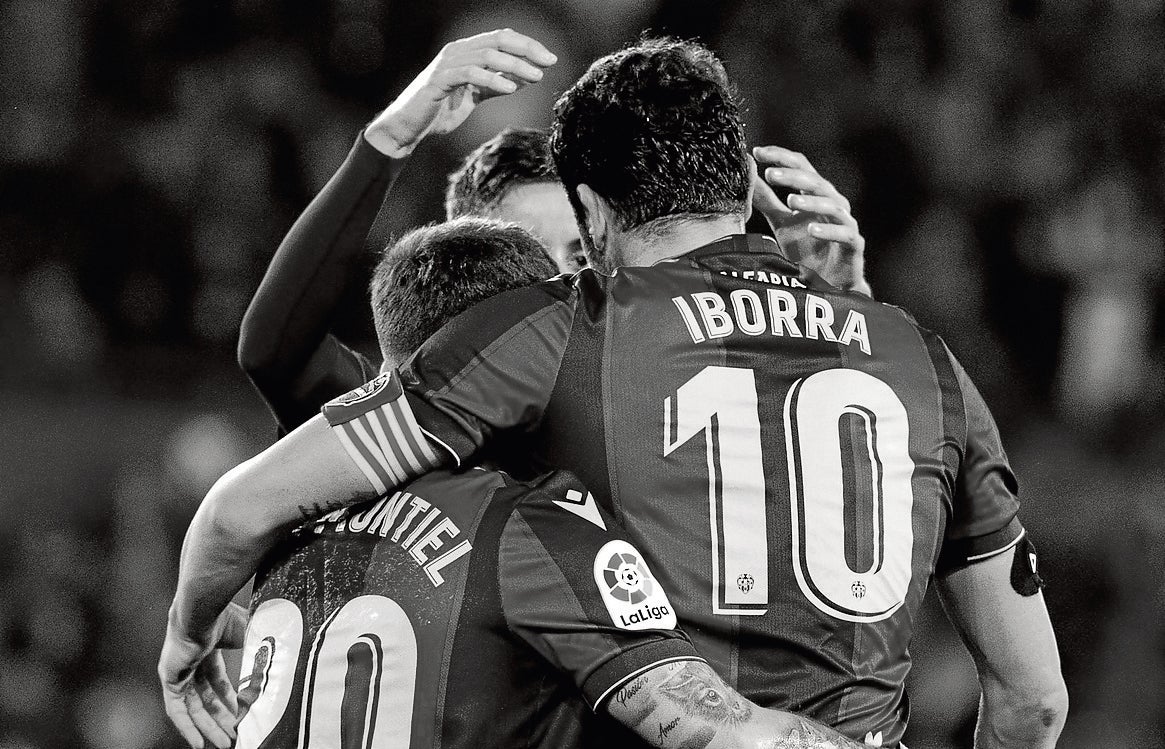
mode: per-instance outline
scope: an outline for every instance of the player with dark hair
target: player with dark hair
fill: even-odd
[[[751,176],[736,104],[719,61],[693,42],[646,41],[599,60],[559,101],[552,144],[560,176],[575,206],[593,264],[619,271],[607,277],[592,270],[490,298],[444,327],[382,386],[393,393],[389,444],[347,444],[335,430],[344,426],[318,417],[214,486],[199,512],[217,521],[188,535],[168,642],[202,642],[167,660],[172,673],[202,662],[216,615],[254,569],[257,556],[293,523],[373,495],[424,469],[429,458],[451,465],[501,445],[534,464],[574,471],[647,555],[698,649],[732,686],[760,705],[796,710],[874,745],[898,746],[909,718],[904,688],[913,623],[932,578],[976,660],[983,692],[978,737],[980,747],[1053,746],[1065,719],[1066,699],[1055,640],[1040,590],[1036,553],[1017,517],[1016,483],[986,404],[946,345],[901,310],[837,288],[775,252],[770,239],[743,233]],[[655,694],[659,683],[647,675],[628,684],[628,692]],[[643,707],[634,696],[610,709],[622,719]]]
[[[284,433],[317,415],[323,403],[372,378],[380,366],[328,334],[334,313],[353,274],[363,267],[364,242],[380,207],[412,151],[429,135],[450,132],[460,125],[482,99],[504,96],[539,79],[556,58],[536,40],[505,28],[448,43],[408,87],[362,131],[345,162],[297,220],[281,244],[242,322],[238,351],[238,361],[268,405]],[[517,223],[541,240],[561,273],[574,273],[585,263],[574,213],[554,170],[546,131],[508,128],[475,150],[450,177],[445,206],[447,219],[470,215]],[[756,150],[759,162],[781,168],[781,173],[765,172],[770,184],[801,191],[794,199],[804,204],[787,206],[777,199],[770,185],[758,177],[754,199],[789,257],[818,269],[835,284],[869,290],[863,278],[863,239],[848,211],[849,202],[800,155],[774,146]]]
[[[712,53],[702,46],[657,40],[623,50],[599,62],[557,102],[551,147],[562,181],[580,222],[596,214],[596,201],[602,200],[614,221],[596,237],[589,226],[579,226],[593,268],[607,273],[628,263],[633,250],[607,243],[608,233],[633,231],[646,238],[664,235],[670,223],[728,219],[742,224],[748,211],[752,175],[743,124],[724,69]],[[661,241],[657,253],[666,254],[673,249]],[[656,94],[651,99],[640,98],[647,90]]]
[[[248,749],[325,745],[438,747],[599,746],[616,727],[590,718],[591,709],[606,714],[609,703],[629,700],[624,684],[647,673],[669,688],[626,725],[642,738],[673,747],[695,736],[708,745],[783,747],[837,747],[849,743],[829,729],[789,714],[761,709],[722,684],[679,629],[667,594],[620,527],[576,478],[561,470],[525,485],[493,470],[435,471],[371,503],[333,513],[303,527],[268,557],[257,580],[245,642],[236,734],[229,687],[220,670],[205,671],[197,681],[220,691],[186,722],[167,704],[187,739],[197,745],[200,733],[217,745]],[[372,307],[387,368],[395,367],[448,319],[488,296],[545,279],[550,262],[538,241],[517,226],[464,218],[417,229],[398,240],[380,259],[372,288]],[[393,417],[389,374],[326,408],[339,436],[369,460],[380,460],[356,445],[382,439]],[[247,615],[232,607],[220,623],[235,645]],[[731,707],[732,721],[717,721],[697,683]],[[634,619],[637,626],[620,628],[615,617]]]
[[[380,366],[328,333],[335,312],[354,272],[363,267],[364,243],[381,206],[414,149],[426,136],[454,131],[484,99],[508,95],[542,78],[543,71],[557,60],[540,42],[506,28],[454,41],[446,46],[401,94],[362,131],[345,161],[290,229],[280,245],[242,321],[237,360],[273,412],[281,432],[290,431],[319,412],[320,405],[375,375]],[[484,164],[472,170],[497,188],[491,218],[518,223],[543,240],[557,258],[568,258],[557,270],[571,273],[579,268],[577,230],[572,222],[543,219],[528,210],[508,211],[496,204],[510,182],[528,184],[545,173],[546,144],[504,132],[489,143],[505,144],[504,154],[514,162]],[[547,177],[559,194],[560,213],[569,213],[569,203],[554,177]],[[562,223],[575,236],[563,238]],[[537,152],[523,155],[523,146]],[[450,219],[464,214],[451,211]]]
[[[445,203],[446,217],[474,215],[514,222],[529,228],[542,241],[561,272],[573,273],[585,266],[585,258],[571,207],[557,178],[549,150],[548,133],[543,130],[528,128],[507,128],[466,156],[460,168],[449,175]]]

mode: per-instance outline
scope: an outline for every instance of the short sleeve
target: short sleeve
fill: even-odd
[[[602,510],[578,480],[566,472],[556,472],[532,487],[516,505],[503,533],[498,572],[505,618],[511,630],[577,683],[590,705],[597,709],[615,690],[637,675],[666,662],[701,659],[684,633],[677,628],[676,614],[664,589],[652,571],[648,560],[627,538],[612,516]]]
[[[501,431],[532,428],[540,420],[553,391],[573,321],[573,289],[566,280],[557,279],[493,296],[460,314],[425,342],[399,370],[401,382],[417,420],[430,437],[462,460],[470,458],[494,435]]]
[[[962,457],[956,478],[951,520],[948,524],[938,566],[940,572],[988,558],[1013,547],[1023,535],[1023,528],[1017,517],[1019,507],[1017,480],[1010,466],[995,422],[983,398],[960,364],[948,349],[947,353],[955,382],[962,399],[966,433]]]

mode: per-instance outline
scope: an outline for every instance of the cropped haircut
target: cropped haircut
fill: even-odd
[[[547,131],[527,128],[508,128],[480,146],[467,156],[460,167],[449,175],[445,198],[446,219],[462,216],[482,216],[499,203],[510,188],[524,184],[558,182],[549,148]]]
[[[464,217],[443,223],[426,225],[408,232],[385,250],[374,272],[371,284],[371,303],[378,339],[385,358],[404,359],[449,320],[475,304],[499,293],[548,279],[558,272],[542,244],[519,226],[480,218]]]
[[[739,105],[720,59],[699,43],[668,38],[647,39],[598,60],[555,104],[550,146],[558,174],[581,221],[583,215],[577,189],[584,182],[609,203],[622,230],[633,229],[668,216],[707,217],[746,212],[751,175]]]

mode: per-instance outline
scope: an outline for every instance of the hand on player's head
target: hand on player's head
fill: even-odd
[[[373,146],[390,156],[405,156],[428,134],[449,132],[459,126],[482,99],[513,93],[523,87],[541,80],[544,71],[558,59],[538,41],[510,29],[501,29],[457,40],[446,45],[429,64],[391,104],[366,129],[366,137]]]
[[[850,201],[831,183],[822,177],[803,154],[776,145],[753,148],[753,157],[763,169],[763,177],[754,172],[752,206],[765,217],[782,249],[791,259],[813,270],[832,285],[869,293],[864,277],[864,256],[865,242],[856,220],[850,212]],[[778,196],[778,190],[789,193],[784,201]]]

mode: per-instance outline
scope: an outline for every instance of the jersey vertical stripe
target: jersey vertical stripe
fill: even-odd
[[[428,443],[424,432],[419,425],[406,399],[402,398],[390,404],[397,416],[397,423],[405,425],[403,433],[411,449],[427,460],[431,467],[437,465],[441,462]]]
[[[362,443],[354,442],[349,430],[346,426],[342,425],[331,430],[335,434],[352,460],[366,477],[378,493],[385,493],[388,489],[381,477],[382,471],[373,468],[376,459],[363,447]]]
[[[409,474],[418,468],[415,461],[411,461],[407,451],[398,446],[401,441],[397,434],[400,428],[394,428],[395,424],[389,422],[385,415],[385,410],[390,406],[385,406],[368,414],[368,419],[377,437],[379,446],[394,467],[399,467],[400,474]]]
[[[375,430],[375,414],[371,414],[367,417],[362,417],[340,427],[348,430],[364,447],[371,455],[374,460],[373,466],[379,466],[382,471],[381,477],[386,485],[396,485],[401,482],[404,471],[394,456],[390,446],[381,444],[369,434],[370,429]]]

